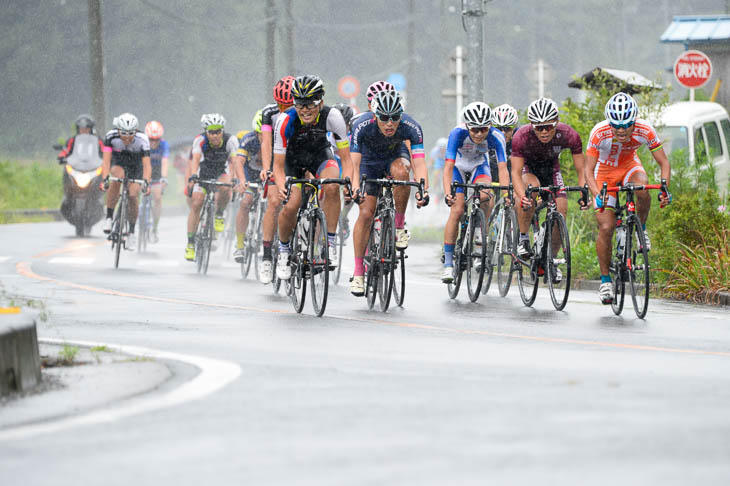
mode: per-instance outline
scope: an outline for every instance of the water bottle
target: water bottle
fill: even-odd
[[[618,254],[623,255],[625,244],[625,229],[623,226],[619,226],[616,230],[616,238]]]
[[[539,232],[534,235],[535,243],[535,254],[538,255],[540,254],[543,242],[544,237],[545,227],[546,226],[542,225],[539,230]]]

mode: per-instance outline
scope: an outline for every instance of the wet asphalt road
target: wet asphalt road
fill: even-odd
[[[344,278],[331,292],[325,318],[313,318],[309,297],[302,316],[294,313],[290,301],[251,279],[242,280],[237,267],[214,256],[208,276],[201,278],[183,258],[183,218],[164,219],[162,241],[147,254],[124,253],[119,270],[113,270],[112,255],[97,229],[92,239],[73,239],[71,226],[61,223],[3,226],[0,241],[0,278],[5,292],[44,300],[51,318],[38,326],[40,337],[135,346],[221,360],[240,366],[240,377],[199,399],[98,424],[74,426],[50,434],[0,441],[0,478],[22,478],[23,484],[168,484],[611,484],[727,484],[730,478],[730,315],[729,310],[652,300],[646,321],[634,319],[630,306],[620,318],[598,302],[595,292],[573,291],[565,312],[555,312],[543,287],[533,308],[524,308],[516,288],[503,300],[493,291],[472,305],[465,292],[452,302],[439,280],[438,247],[413,243],[409,250],[406,307],[384,313],[368,310],[364,300],[349,296]],[[352,269],[351,258],[346,258],[345,275]],[[153,401],[163,391],[148,393]]]

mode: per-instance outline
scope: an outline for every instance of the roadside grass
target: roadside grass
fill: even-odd
[[[73,364],[79,352],[79,348],[75,346],[72,346],[64,343],[62,348],[59,352],[58,358],[61,363],[66,366]]]
[[[57,209],[60,205],[62,198],[62,171],[59,165],[50,161],[38,162],[30,162],[19,160],[10,160],[2,159],[0,163],[0,210],[25,209]]]

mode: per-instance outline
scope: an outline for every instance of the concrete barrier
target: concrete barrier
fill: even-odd
[[[41,379],[40,360],[36,328],[35,314],[25,311],[15,313],[0,313],[0,396],[6,396],[12,392],[28,390],[39,384]]]

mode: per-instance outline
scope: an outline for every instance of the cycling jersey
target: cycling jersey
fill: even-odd
[[[111,166],[119,166],[124,169],[126,177],[134,179],[141,179],[143,175],[143,170],[142,157],[150,157],[150,150],[149,141],[147,135],[141,132],[137,131],[129,145],[125,145],[122,140],[118,130],[114,129],[107,132],[104,142],[103,152],[112,152]]]
[[[205,133],[198,135],[193,142],[192,149],[192,155],[200,154],[199,178],[204,179],[217,179],[223,174],[228,172],[228,162],[231,157],[236,154],[238,147],[238,138],[224,131],[222,143],[219,147],[213,147],[209,144],[207,136]]]
[[[461,124],[453,129],[450,133],[447,145],[445,159],[454,162],[453,173],[454,181],[463,182],[468,179],[466,174],[472,174],[471,180],[466,181],[471,183],[479,179],[488,179],[486,183],[498,178],[493,177],[489,157],[490,153],[494,153],[497,163],[506,163],[504,134],[494,127],[490,127],[487,136],[483,142],[478,144],[473,141],[465,125]],[[456,192],[464,192],[463,188],[459,188]]]
[[[248,132],[242,139],[237,150],[236,155],[246,158],[246,165],[250,166],[251,168],[259,171],[263,169],[261,158],[261,144],[255,132]]]
[[[274,134],[274,154],[285,154],[285,174],[298,177],[308,171],[314,174],[318,174],[330,160],[336,168],[337,166],[331,146],[327,136],[327,132],[332,132],[338,149],[350,147],[347,135],[347,129],[344,119],[339,111],[328,106],[322,106],[315,122],[310,125],[303,125],[294,108],[289,109],[278,117]]]
[[[152,170],[152,175],[151,177],[152,181],[158,181],[162,177],[161,173],[162,167],[162,158],[168,158],[170,153],[169,145],[167,141],[163,139],[160,142],[157,148],[150,150],[150,159]]]
[[[272,132],[276,122],[277,117],[280,113],[278,104],[274,103],[268,104],[262,108],[262,127],[261,125],[262,132]]]
[[[582,154],[582,141],[580,135],[571,127],[564,123],[557,123],[555,136],[548,143],[542,143],[534,132],[532,124],[524,125],[513,135],[511,156],[523,158],[525,162],[523,173],[533,173],[538,179],[542,185],[562,185],[563,180],[560,171],[559,155],[563,150],[568,149],[574,154]]]
[[[411,144],[410,152],[413,158],[424,158],[423,132],[421,127],[410,115],[403,113],[401,120],[393,136],[387,138],[378,128],[376,119],[373,113],[367,111],[352,128],[352,146],[351,151],[362,155],[361,166],[390,164],[393,160],[403,155],[404,140],[409,140]]]

